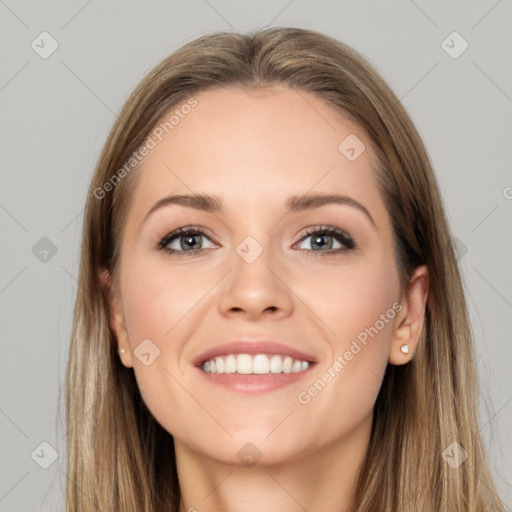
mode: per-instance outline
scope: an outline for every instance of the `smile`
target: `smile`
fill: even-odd
[[[203,371],[209,373],[227,374],[234,373],[245,375],[250,375],[255,374],[259,375],[276,374],[282,373],[286,374],[302,372],[308,369],[310,364],[308,361],[293,358],[289,356],[274,354],[270,355],[264,354],[231,354],[224,356],[218,356],[204,362],[202,366]]]
[[[259,353],[259,354],[236,353],[213,357],[196,366],[197,370],[211,383],[232,392],[245,394],[258,395],[274,391],[298,382],[307,376],[316,364],[315,362],[294,358],[288,355]]]

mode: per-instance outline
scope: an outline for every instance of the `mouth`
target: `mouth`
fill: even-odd
[[[199,365],[204,372],[214,374],[228,374],[251,375],[288,374],[302,372],[307,370],[312,362],[294,358],[289,356],[277,354],[243,354],[231,354],[224,356],[218,356],[205,361]]]
[[[263,394],[279,389],[297,382],[306,377],[317,363],[311,360],[303,359],[284,354],[260,353],[255,354],[245,353],[231,353],[208,358],[199,362],[196,367],[201,374],[208,382],[233,392],[247,394]]]

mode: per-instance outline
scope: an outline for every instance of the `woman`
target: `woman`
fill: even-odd
[[[202,37],[176,51],[144,78],[124,106],[101,155],[89,189],[84,220],[80,274],[67,377],[68,467],[67,510],[171,511],[296,510],[374,512],[436,511],[464,512],[503,511],[488,470],[477,424],[477,386],[471,333],[459,271],[439,191],[426,151],[407,113],[377,72],[356,52],[336,40],[311,31],[277,27],[250,35],[219,33]]]

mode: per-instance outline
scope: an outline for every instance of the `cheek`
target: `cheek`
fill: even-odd
[[[321,328],[329,342],[330,347],[328,360],[322,362],[314,379],[305,385],[297,401],[311,410],[324,411],[317,416],[325,418],[335,432],[347,430],[371,412],[374,405],[388,361],[394,320],[400,307],[396,301],[398,286],[398,278],[391,263],[378,259],[362,264],[358,268],[340,269],[336,272],[315,273],[315,288],[305,282],[299,296],[309,296],[308,305],[321,320]],[[306,295],[306,288],[311,291]]]
[[[183,272],[174,272],[170,277],[168,268],[158,263],[149,266],[143,259],[134,255],[125,259],[121,272],[121,292],[123,299],[123,311],[132,353],[132,363],[139,390],[146,405],[158,422],[172,434],[177,424],[172,412],[191,410],[191,399],[180,383],[184,380],[180,364],[182,350],[188,338],[180,331],[190,322],[187,315],[205,292],[199,281],[194,276],[193,280]]]
[[[378,257],[371,259],[363,260],[345,268],[326,267],[305,274],[301,281],[300,288],[296,288],[298,297],[307,297],[307,304],[315,315],[324,325],[323,331],[331,341],[331,348],[337,352],[348,350],[351,341],[361,334],[360,338],[364,338],[366,330],[376,326],[381,342],[379,346],[385,351],[389,348],[389,341],[391,329],[391,321],[396,314],[393,305],[398,295],[398,279],[392,263]]]
[[[394,318],[395,312],[392,307],[395,295],[388,285],[385,278],[379,275],[372,276],[369,272],[363,279],[359,278],[351,280],[345,280],[341,290],[332,290],[336,295],[336,300],[330,312],[336,335],[336,344],[338,349],[344,349],[350,340],[358,339],[364,343],[365,334],[372,333],[372,338],[379,339],[379,344],[375,344],[375,350],[379,347],[384,351],[388,350],[389,346],[391,327],[390,320]]]
[[[185,409],[190,406],[190,397],[177,382],[182,382],[184,371],[189,371],[183,364],[183,351],[190,336],[197,324],[194,314],[194,308],[200,307],[200,302],[212,285],[212,278],[203,272],[187,272],[183,270],[185,266],[177,265],[175,271],[169,272],[169,265],[164,256],[148,265],[147,256],[133,254],[126,256],[121,269],[121,289],[124,317],[132,353],[133,367],[141,395],[154,416],[165,425],[169,423],[165,418],[168,404]]]
[[[126,261],[125,272],[121,279],[123,284],[122,288],[123,306],[126,324],[130,335],[130,339],[133,349],[145,338],[151,338],[161,349],[168,348],[168,340],[173,338],[173,328],[187,316],[208,290],[210,281],[205,275],[197,272],[186,272],[185,267],[169,273],[169,264],[162,255],[162,261],[158,260],[150,265],[141,258],[133,258]],[[178,349],[179,345],[173,344],[174,349]]]

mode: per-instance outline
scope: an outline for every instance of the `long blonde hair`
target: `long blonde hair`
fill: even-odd
[[[141,399],[133,371],[120,364],[115,339],[109,323],[108,299],[99,279],[100,269],[108,269],[115,285],[122,227],[137,174],[137,165],[129,172],[119,172],[169,110],[205,89],[230,87],[255,88],[278,84],[313,93],[365,129],[380,164],[375,170],[376,181],[392,220],[396,260],[403,291],[415,267],[425,263],[429,272],[429,294],[425,324],[417,352],[411,362],[403,366],[388,365],[375,406],[371,439],[355,492],[353,510],[357,512],[467,512],[504,511],[490,476],[477,423],[478,388],[472,336],[462,282],[442,201],[426,150],[404,107],[371,65],[353,49],[334,39],[312,31],[294,28],[273,28],[246,35],[228,32],[207,35],[188,43],[156,66],[143,80],[125,103],[102,151],[87,196],[83,225],[79,279],[66,380],[67,468],[68,478],[66,498],[68,512],[117,510],[145,512],[178,511],[180,497],[172,436],[157,423]],[[452,468],[443,458],[443,451],[456,441],[469,455],[458,468]],[[104,183],[116,181],[107,191]]]

